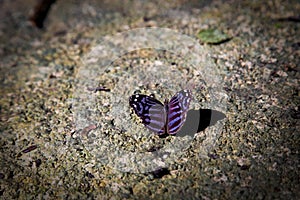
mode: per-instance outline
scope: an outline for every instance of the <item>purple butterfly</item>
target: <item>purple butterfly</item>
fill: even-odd
[[[132,95],[129,99],[129,103],[130,105],[146,127],[152,131],[160,135],[167,134],[175,135],[181,128],[185,122],[186,116],[187,110],[188,112],[190,102],[192,98],[192,94],[190,90],[182,90],[174,95],[168,102],[167,98],[163,104],[155,98],[150,96],[139,94]]]

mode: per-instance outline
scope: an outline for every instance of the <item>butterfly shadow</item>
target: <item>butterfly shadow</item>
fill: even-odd
[[[198,110],[189,110],[187,114],[186,120],[183,126],[180,130],[176,135],[176,136],[181,137],[185,137],[183,136],[189,135],[193,137],[194,135],[195,134],[206,129],[206,128],[215,124],[220,120],[227,118],[225,114],[219,111],[210,109],[200,109]]]

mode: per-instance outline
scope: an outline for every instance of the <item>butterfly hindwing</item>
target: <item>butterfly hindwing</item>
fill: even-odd
[[[157,133],[158,134],[163,134],[165,131],[166,116],[166,112],[164,106],[161,102],[150,96],[139,94],[135,94],[130,97],[129,102],[130,105],[133,109],[137,115],[142,121],[142,122],[146,127],[152,131]]]

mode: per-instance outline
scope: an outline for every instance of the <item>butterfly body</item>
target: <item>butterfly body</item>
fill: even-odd
[[[163,104],[159,101],[153,97],[141,94],[137,94],[133,95],[129,98],[129,103],[137,115],[142,121],[145,126],[152,131],[160,135],[167,134],[175,135],[180,129],[185,121],[186,116],[192,96],[191,91],[189,90],[182,90],[174,95],[168,102],[167,98]]]

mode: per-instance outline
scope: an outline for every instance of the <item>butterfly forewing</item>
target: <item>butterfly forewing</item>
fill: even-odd
[[[173,96],[168,104],[168,112],[167,114],[168,118],[167,123],[168,121],[167,127],[168,125],[168,133],[171,134],[176,134],[180,129],[184,123],[186,118],[186,114],[189,108],[190,103],[191,101],[192,95],[190,90],[182,90]]]
[[[166,116],[166,112],[163,104],[159,101],[149,96],[140,94],[136,94],[132,96],[131,96],[129,100],[129,105],[133,108],[135,112],[142,121],[143,124],[150,130],[159,134],[163,134],[165,131]]]

